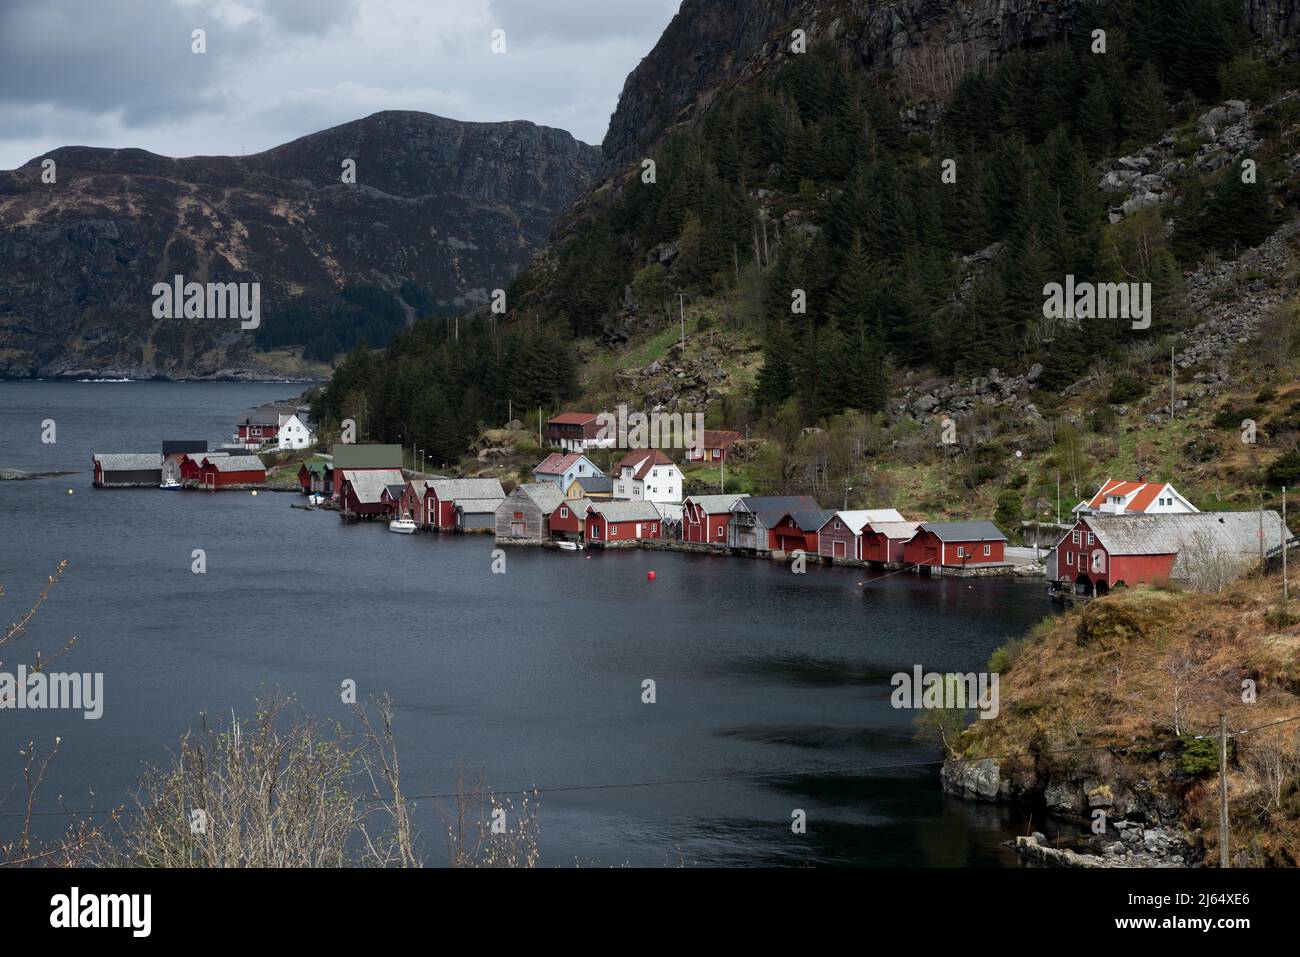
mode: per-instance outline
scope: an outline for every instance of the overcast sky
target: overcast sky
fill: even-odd
[[[588,143],[600,144],[626,75],[648,53],[676,11],[680,0],[0,0],[0,169],[11,169],[58,146],[138,147],[169,156],[253,153],[319,130],[387,109],[418,110],[469,121],[527,120],[564,129]],[[206,54],[192,53],[192,32],[206,30]],[[492,33],[504,29],[506,53],[492,53]]]

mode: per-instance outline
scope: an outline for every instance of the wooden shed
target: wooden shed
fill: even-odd
[[[1006,537],[991,521],[971,521],[936,523],[923,523],[903,548],[903,561],[919,566],[954,568],[968,568],[983,565],[996,565],[1005,563]]]
[[[607,546],[630,545],[644,539],[659,539],[662,534],[662,515],[652,502],[644,501],[589,502],[586,514],[585,540]]]
[[[100,488],[151,487],[156,489],[161,483],[163,456],[159,453],[101,453],[93,455],[93,485]]]
[[[549,536],[549,517],[564,500],[564,493],[554,481],[521,484],[511,492],[497,509],[495,517],[496,538],[498,542],[539,543],[546,541]]]

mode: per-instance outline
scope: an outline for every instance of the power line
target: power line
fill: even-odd
[[[1144,749],[1176,743],[1185,736],[1174,736],[1151,742],[1143,742],[1131,744],[1079,745],[1063,748],[1013,752],[967,758],[940,758],[922,761],[754,772],[741,772],[697,777],[579,785],[533,786],[493,789],[495,794],[548,794],[687,785],[705,783],[723,783],[728,781],[860,773],[888,770],[916,769],[943,765],[949,761],[972,764],[987,760],[1005,760],[1071,753],[1113,751],[1124,752],[1136,748]],[[69,815],[90,816],[117,813],[142,813],[143,808],[122,808],[116,811],[69,810],[32,812],[31,817],[65,816]],[[1293,722],[1300,721],[1300,715],[1232,732],[1229,736],[1239,736]],[[458,796],[458,791],[403,795],[403,801],[451,799]],[[376,797],[360,798],[361,803],[387,803],[391,798]],[[25,812],[0,812],[0,818],[26,817]],[[1217,736],[1217,730],[1191,736],[1197,739]]]

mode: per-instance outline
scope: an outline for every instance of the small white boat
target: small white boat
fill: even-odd
[[[571,551],[576,551],[580,550],[584,547],[579,543],[568,541],[560,541],[557,546],[561,549]]]
[[[325,501],[324,496],[317,494],[313,494],[308,497],[309,503],[315,506],[323,505]]]
[[[416,523],[407,517],[402,519],[396,519],[389,522],[389,531],[404,534],[413,534],[417,529]]]
[[[163,482],[159,487],[163,490],[180,490],[182,486],[177,482],[169,480],[170,481]]]

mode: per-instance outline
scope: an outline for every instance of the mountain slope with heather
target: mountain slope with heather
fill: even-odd
[[[251,156],[170,158],[140,151],[63,147],[0,176],[0,375],[186,377],[223,372],[251,377],[320,372],[333,354],[365,335],[372,345],[419,315],[456,312],[487,300],[492,289],[504,287],[545,243],[554,218],[588,187],[599,166],[599,151],[560,131],[525,123],[464,123],[415,112],[383,112]],[[236,322],[152,319],[152,285],[179,274],[198,282],[260,282],[263,329],[242,335]],[[344,160],[355,161],[355,185],[343,182]],[[55,183],[41,180],[44,160],[54,160]]]

